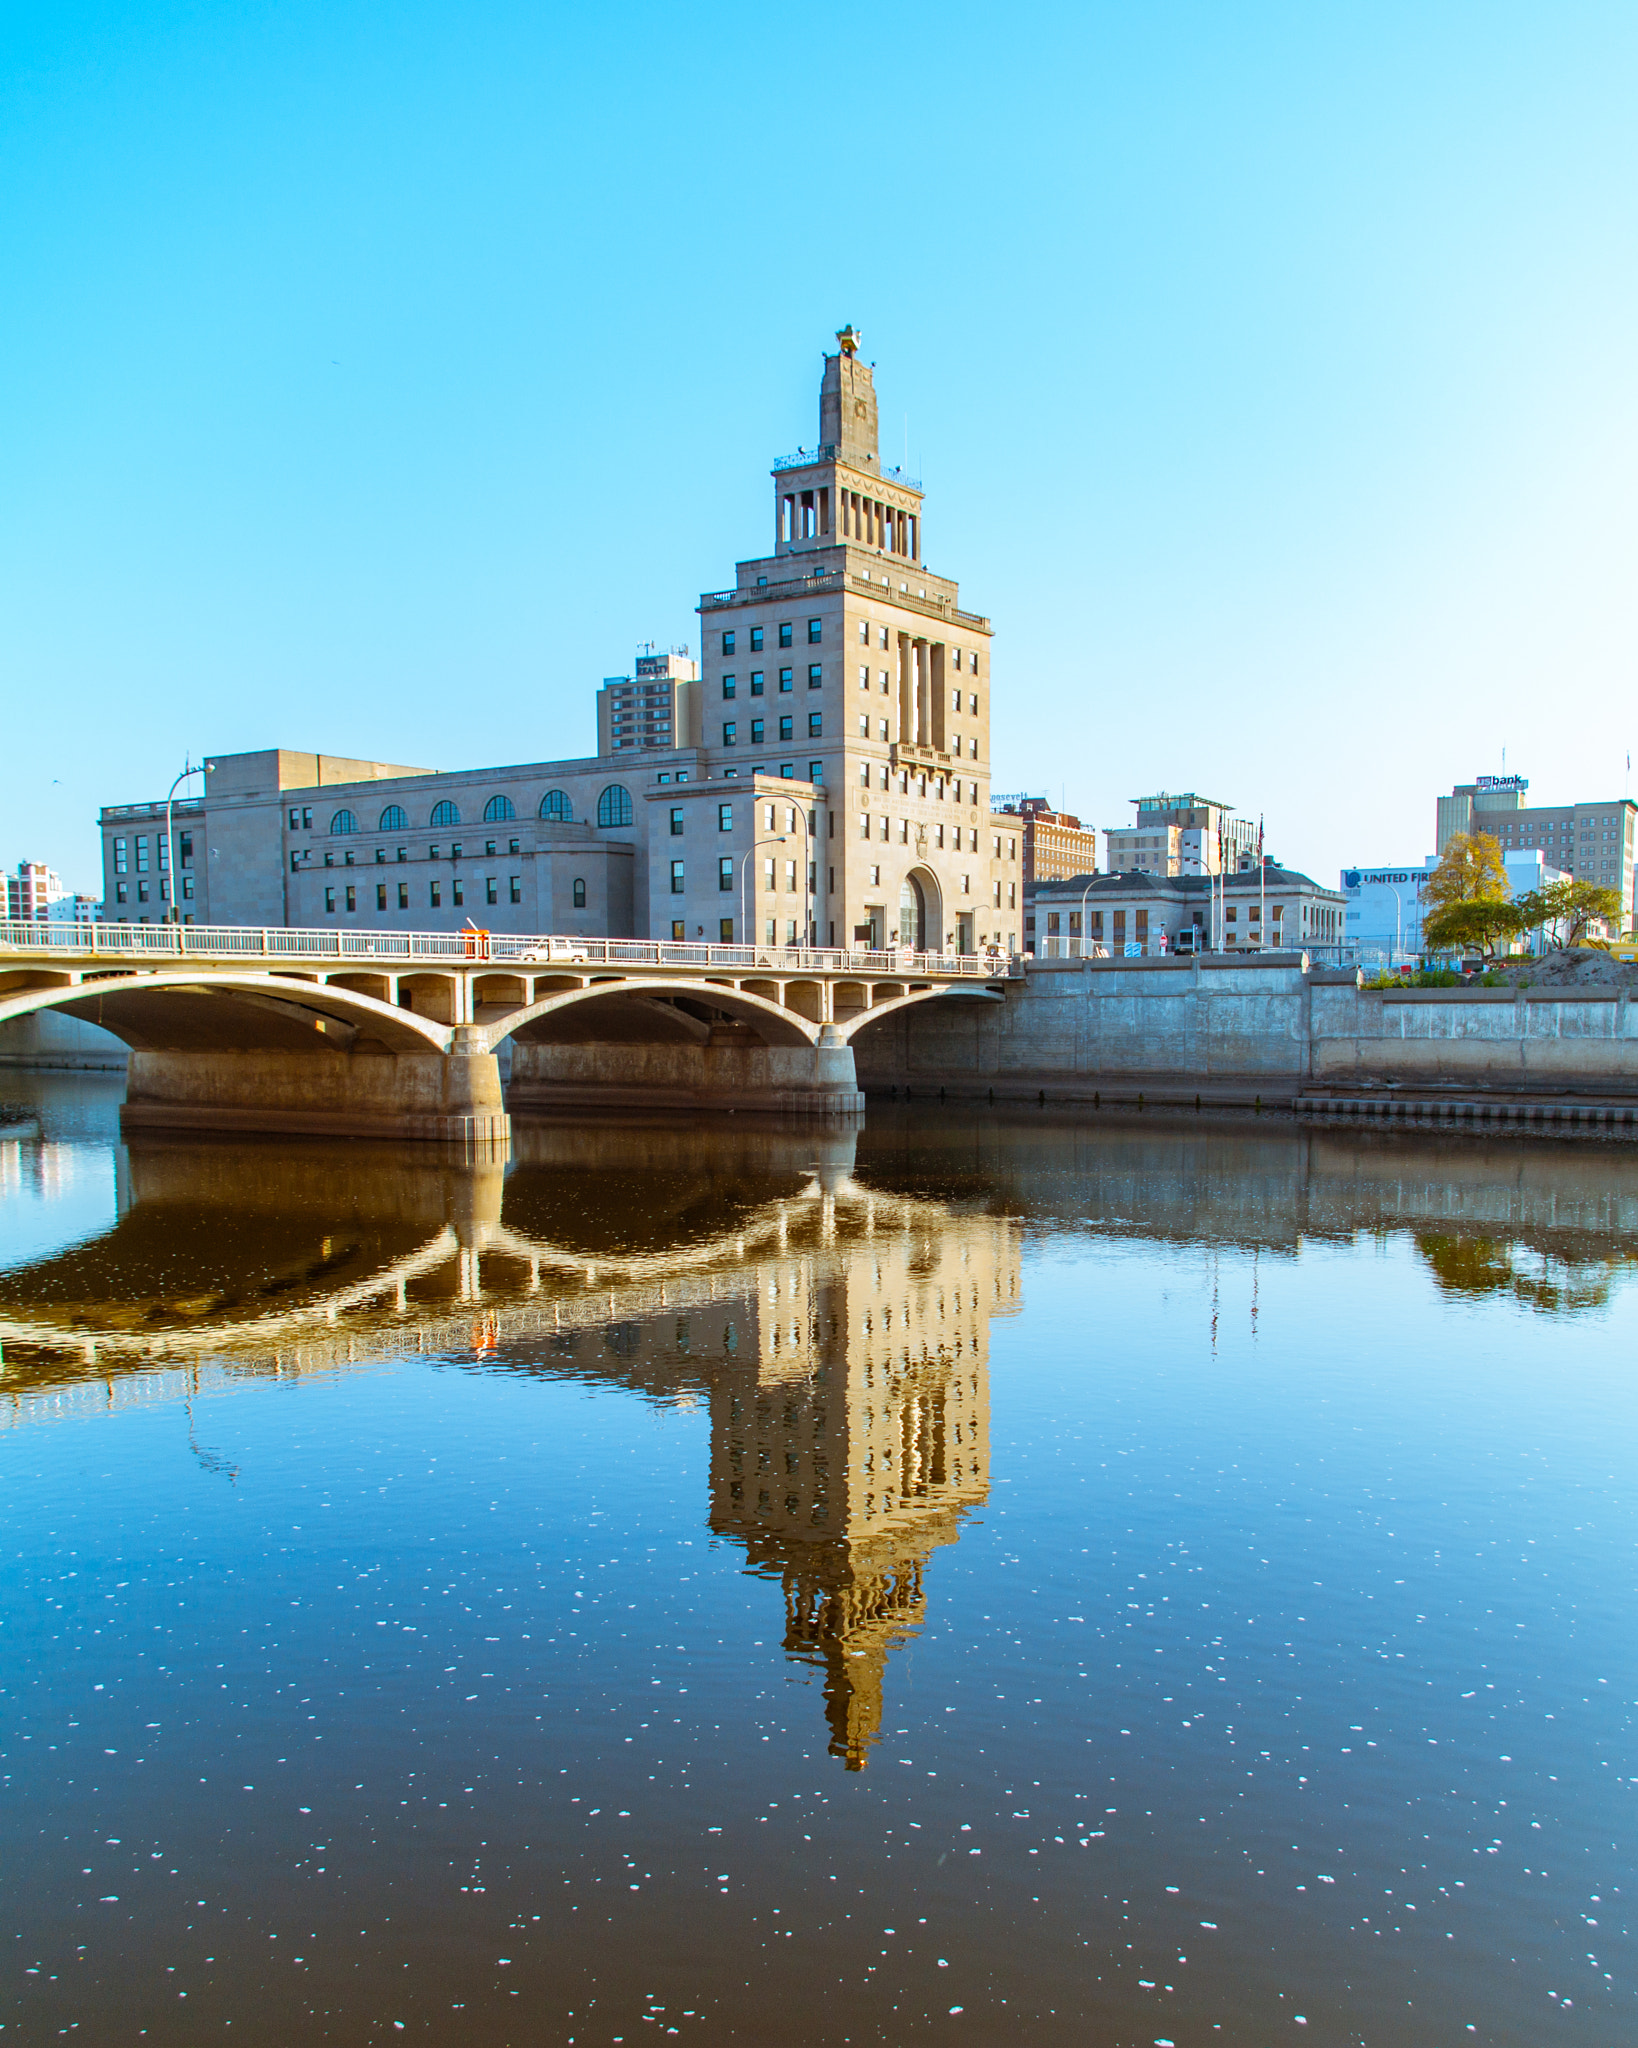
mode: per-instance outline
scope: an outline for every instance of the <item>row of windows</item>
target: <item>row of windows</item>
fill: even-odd
[[[615,783],[601,791],[596,808],[598,826],[631,826],[634,814],[630,791]],[[565,790],[553,789],[541,799],[538,815],[548,821],[574,822],[573,802]],[[514,821],[517,814],[512,798],[500,793],[488,800],[481,815],[484,822]],[[409,817],[404,807],[394,802],[383,809],[376,829],[386,834],[409,830]],[[446,828],[461,824],[461,811],[454,801],[442,800],[432,808],[428,824],[433,828]],[[355,835],[363,829],[355,812],[346,807],[334,812],[328,829],[333,836]],[[291,829],[312,829],[312,808],[290,806],[289,813]],[[146,840],[137,841],[139,866],[146,866]],[[191,859],[191,838],[183,835],[184,861]],[[116,864],[123,858],[124,841],[115,840]]]
[[[874,828],[871,812],[859,812],[859,838],[868,840],[875,836],[885,843],[893,836],[892,823],[887,814],[877,814]],[[929,834],[932,846],[943,851],[946,846],[946,828],[941,822],[929,827],[916,827],[918,835],[924,830]],[[899,843],[910,844],[912,823],[907,817],[897,820],[896,836]],[[949,850],[961,851],[963,847],[963,828],[959,825],[949,828]],[[967,829],[967,850],[976,854],[980,843],[977,828]]]
[[[193,900],[195,895],[194,877],[185,874],[182,881],[182,893],[184,900]],[[115,885],[115,902],[123,903],[128,900],[128,882],[118,880]],[[149,882],[140,879],[137,883],[137,901],[149,902]],[[159,883],[160,900],[169,902],[170,898],[168,878],[162,878]]]
[[[499,877],[484,877],[484,903],[490,906],[499,905]],[[515,905],[523,902],[521,876],[514,875],[507,878],[508,901]],[[443,884],[439,879],[429,883],[429,908],[443,908]],[[573,905],[582,910],[586,905],[586,882],[582,877],[573,880]],[[400,910],[410,909],[410,886],[406,881],[396,884],[396,907]],[[461,878],[451,882],[451,907],[464,907],[465,889]],[[377,884],[375,894],[377,911],[386,911],[389,907],[389,885]],[[342,892],[346,911],[353,912],[358,909],[356,885],[347,885]],[[337,910],[338,889],[329,886],[325,891],[325,911],[333,915]]]
[[[718,862],[718,887],[720,892],[730,893],[736,888],[736,864],[733,856],[720,856]],[[670,887],[672,895],[686,894],[685,864],[681,859],[672,861],[670,871]]]
[[[738,721],[725,721],[722,727],[722,745],[726,748],[738,745]],[[822,713],[809,713],[807,725],[807,735],[812,741],[823,737],[823,722]],[[786,715],[778,719],[778,739],[788,742],[794,738],[794,716]],[[750,745],[762,745],[765,739],[765,720],[758,718],[750,721]]]
[[[112,842],[113,865],[116,876],[129,873],[131,843],[124,837],[115,837]],[[185,869],[193,864],[193,835],[190,830],[176,833],[179,863]],[[146,873],[149,867],[149,838],[144,835],[135,837],[134,846],[136,871]],[[168,842],[163,832],[153,836],[157,867],[163,872],[170,866]]]
[[[749,693],[753,698],[765,695],[765,671],[751,671],[749,675]],[[778,670],[778,694],[789,694],[794,688],[794,671],[787,666]],[[725,674],[722,678],[722,694],[724,699],[733,701],[737,696],[737,675]],[[821,664],[811,664],[808,670],[808,686],[811,691],[823,688],[823,670]]]
[[[794,642],[793,622],[781,622],[777,628],[777,643],[780,648],[790,648]],[[807,622],[807,640],[809,644],[821,644],[823,636],[823,620],[811,617]],[[753,625],[748,629],[749,649],[753,652],[763,651],[765,643],[763,626]],[[724,656],[734,656],[737,644],[736,629],[728,629],[721,633],[721,651]]]
[[[779,811],[783,810],[783,830],[789,834],[799,830],[799,814],[796,806],[787,804],[780,806],[770,802],[764,805],[764,825],[767,832],[772,833],[779,829],[778,821]],[[671,807],[669,815],[669,836],[684,836],[687,813],[686,806]],[[733,828],[733,804],[722,803],[717,806],[717,825],[720,832],[730,832]],[[806,814],[806,827],[810,836],[816,834],[816,812],[810,808]],[[832,816],[831,836],[834,836],[834,820]],[[756,808],[752,805],[753,822]]]

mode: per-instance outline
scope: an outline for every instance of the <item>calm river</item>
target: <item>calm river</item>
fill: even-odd
[[[119,1142],[117,1085],[0,1075],[0,2032],[19,2043],[711,2043],[1438,2044],[1638,2041],[1633,1932],[1638,1539],[1638,1150],[1598,1144],[1316,1134],[1279,1126],[876,1110],[859,1136],[743,1127],[521,1126],[504,1169],[354,1143]]]

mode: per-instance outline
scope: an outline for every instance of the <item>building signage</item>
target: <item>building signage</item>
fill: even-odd
[[[1476,781],[1476,789],[1491,791],[1525,790],[1529,787],[1528,778],[1516,775],[1503,777],[1493,776],[1477,776]]]
[[[1419,874],[1407,871],[1370,871],[1351,869],[1343,871],[1342,878],[1344,889],[1350,892],[1358,890],[1361,886],[1380,884],[1405,886],[1424,878]]]

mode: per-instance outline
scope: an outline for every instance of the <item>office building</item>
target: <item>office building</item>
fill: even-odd
[[[73,901],[57,873],[42,863],[23,861],[18,863],[15,874],[4,877],[4,916],[8,922],[45,922],[61,915],[61,905]]]
[[[1132,827],[1106,830],[1107,867],[1111,873],[1138,872],[1162,875],[1211,875],[1256,864],[1258,827],[1251,819],[1240,817],[1219,800],[1195,794],[1162,792],[1132,800],[1137,814]]]
[[[774,463],[771,549],[739,563],[732,588],[701,595],[702,659],[648,649],[597,694],[598,750],[594,756],[449,772],[272,749],[207,759],[204,794],[173,806],[181,917],[198,922],[575,933],[952,949],[1017,948],[1022,929],[1022,829],[990,815],[990,622],[961,608],[957,583],[927,568],[920,484],[880,459],[873,375],[850,328],[823,367],[818,444]],[[101,816],[108,917],[149,922],[169,915],[170,878],[162,802],[108,807]]]
[[[1037,881],[1059,879],[1097,871],[1096,829],[1083,826],[1079,817],[1052,808],[1046,798],[1023,795],[991,796],[991,812],[995,820],[1017,820],[1022,834],[1021,859],[1023,884],[1027,892]]]
[[[1348,956],[1367,969],[1414,963],[1424,952],[1422,925],[1425,909],[1421,891],[1439,862],[1431,857],[1416,867],[1344,868],[1339,877],[1346,903],[1344,932]],[[1552,865],[1537,850],[1503,851],[1509,898],[1516,900],[1563,877],[1563,871]],[[1526,950],[1540,951],[1546,941],[1540,928],[1516,942]]]
[[[1564,874],[1618,891],[1627,920],[1635,914],[1634,864],[1638,838],[1638,803],[1626,798],[1543,806],[1527,804],[1528,777],[1517,775],[1478,777],[1436,800],[1436,849],[1441,856],[1453,835],[1484,831],[1496,837],[1504,854],[1533,852]]]

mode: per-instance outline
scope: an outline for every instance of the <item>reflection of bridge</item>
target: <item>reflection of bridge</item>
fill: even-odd
[[[44,927],[0,924],[0,1023],[49,1008],[101,1025],[131,1047],[127,1125],[444,1138],[491,1143],[507,1135],[496,1048],[511,1040],[515,1100],[648,1108],[711,1105],[852,1115],[862,1108],[851,1041],[861,1029],[930,999],[1000,1000],[1013,963],[962,956],[498,935],[173,926]]]
[[[238,1382],[247,1373],[301,1374],[418,1353],[480,1359],[492,1369],[610,1381],[654,1400],[702,1399],[710,1408],[710,1527],[744,1545],[753,1571],[783,1582],[788,1651],[821,1673],[834,1753],[862,1769],[877,1735],[888,1654],[925,1616],[927,1561],[988,1493],[988,1324],[1019,1306],[1017,1239],[1005,1217],[873,1189],[854,1178],[852,1135],[569,1127],[523,1128],[514,1165],[406,1164],[403,1154],[354,1144],[323,1153],[269,1142],[246,1177],[241,1154],[197,1139],[145,1138],[130,1149],[125,1211],[105,1238],[0,1275],[1,1424]]]

